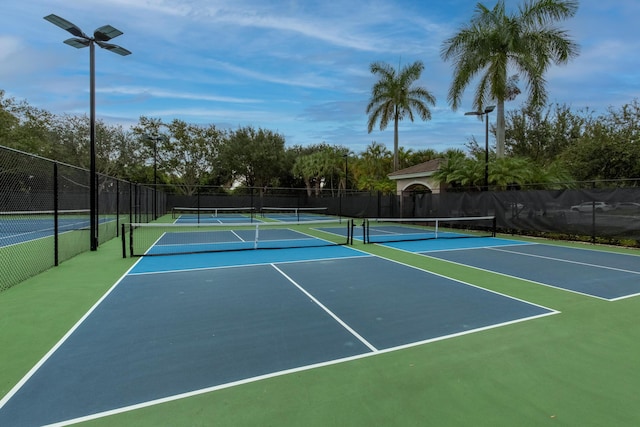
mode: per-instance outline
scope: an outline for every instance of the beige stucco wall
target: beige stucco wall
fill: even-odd
[[[438,182],[430,177],[415,177],[400,179],[396,179],[397,190],[397,194],[400,194],[408,188],[414,185],[422,185],[430,189],[432,193],[436,194],[440,192],[440,186]]]

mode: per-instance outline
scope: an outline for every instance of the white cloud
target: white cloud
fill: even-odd
[[[435,94],[438,99],[431,122],[402,125],[401,138],[411,147],[426,144],[464,144],[470,134],[482,135],[482,126],[460,115],[470,107],[475,85],[468,86],[460,112],[450,112],[446,99],[452,68],[439,57],[440,44],[471,17],[475,3],[464,0],[433,2],[409,0],[327,0],[320,2],[301,0],[128,0],[98,1],[31,0],[3,5],[0,30],[0,89],[55,113],[86,111],[88,103],[88,54],[61,44],[67,34],[41,18],[53,11],[88,31],[108,23],[126,33],[115,41],[134,52],[131,56],[123,58],[99,51],[97,58],[98,115],[133,122],[141,115],[215,124],[273,126],[299,144],[321,142],[367,145],[372,141],[387,142],[392,139],[392,131],[367,134],[365,108],[374,78],[368,70],[370,62],[381,61],[394,64],[423,60],[426,68],[419,83]],[[639,65],[636,20],[640,7],[638,0],[619,0],[615,2],[581,1],[578,16],[566,22],[567,30],[582,47],[580,56],[565,66],[552,66],[547,75],[550,101],[597,108],[631,100],[640,93]],[[518,108],[520,98],[506,108]]]
[[[257,99],[209,95],[202,93],[191,93],[180,91],[174,91],[148,87],[134,87],[121,86],[117,87],[108,87],[96,88],[96,93],[101,93],[119,95],[147,96],[157,98],[174,99],[215,102],[248,104],[251,103],[260,103],[264,101]]]

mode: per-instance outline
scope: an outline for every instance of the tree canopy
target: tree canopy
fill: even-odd
[[[384,130],[392,120],[394,125],[394,137],[393,170],[397,170],[399,165],[398,160],[398,126],[400,121],[407,117],[413,122],[415,110],[421,119],[426,121],[431,119],[431,112],[428,105],[435,106],[436,98],[427,89],[413,84],[419,79],[424,68],[424,64],[419,60],[397,71],[388,64],[377,62],[371,64],[370,71],[379,78],[372,88],[371,98],[365,112],[369,113],[368,126],[369,134],[378,122],[381,130]]]
[[[306,188],[309,195],[314,196],[329,189],[333,194],[344,191],[378,191],[395,194],[395,183],[387,177],[393,170],[393,153],[383,144],[373,141],[361,152],[355,153],[345,146],[324,143],[287,147],[284,136],[271,130],[242,127],[235,130],[222,130],[213,125],[199,126],[176,120],[169,122],[143,116],[131,130],[98,121],[96,147],[98,172],[144,184],[157,182],[184,193],[193,193],[199,185],[219,186],[227,191],[232,188],[252,186],[268,192],[273,187]],[[508,112],[506,124],[506,156],[499,159],[493,146],[489,151],[489,184],[492,189],[508,188],[513,184],[524,186],[552,183],[565,186],[576,180],[640,178],[640,103],[635,101],[598,115],[588,109],[575,111],[565,105],[542,107],[528,106]],[[4,97],[0,90],[0,144],[84,168],[89,166],[88,131],[89,121],[86,116],[56,115]],[[485,150],[473,139],[467,142],[466,150],[449,150],[440,153],[432,149],[416,150],[400,148],[397,155],[399,167],[404,168],[435,159],[444,159],[436,176],[451,188],[481,190],[484,186]]]
[[[498,158],[504,156],[505,132],[505,101],[513,99],[517,93],[514,78],[509,77],[510,70],[516,73],[515,80],[524,79],[528,95],[527,104],[536,107],[546,105],[547,97],[545,75],[551,64],[564,64],[577,55],[579,50],[578,45],[570,39],[566,31],[556,27],[555,23],[574,16],[578,8],[578,0],[530,0],[520,5],[517,13],[507,13],[504,0],[499,0],[492,9],[478,2],[472,20],[454,35],[443,42],[441,55],[444,60],[453,62],[453,79],[448,94],[448,100],[454,110],[459,109],[464,90],[477,78],[479,79],[473,100],[473,107],[478,111],[483,111],[490,103],[497,102],[497,124],[496,133]]]

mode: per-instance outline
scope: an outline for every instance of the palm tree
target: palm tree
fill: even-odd
[[[501,158],[492,163],[489,168],[489,182],[493,185],[501,189],[507,189],[509,185],[521,185],[531,183],[534,176],[534,171],[535,167],[529,159],[525,158],[510,157],[508,158]]]
[[[406,66],[398,72],[388,64],[377,62],[370,64],[370,72],[380,77],[373,87],[371,98],[366,110],[369,115],[368,130],[370,134],[378,121],[380,130],[384,130],[392,119],[394,124],[394,154],[393,171],[398,170],[398,124],[406,115],[413,122],[415,109],[422,120],[431,120],[431,113],[427,104],[434,106],[436,101],[435,97],[423,87],[412,87],[413,83],[419,79],[424,68],[424,64],[420,60]]]
[[[322,157],[322,152],[315,152],[310,154],[297,157],[293,167],[293,172],[294,174],[302,177],[305,183],[307,191],[307,195],[312,196],[314,187],[316,195],[318,195],[320,190],[320,186],[324,171],[324,160]]]
[[[439,183],[456,184],[460,184],[457,182],[458,174],[458,170],[463,169],[466,161],[466,155],[462,150],[456,149],[449,149],[441,155],[443,160],[438,169],[433,175],[433,178],[437,180]]]
[[[556,27],[555,22],[575,16],[578,6],[578,0],[527,0],[519,8],[517,14],[506,14],[504,0],[498,0],[494,8],[490,9],[479,3],[469,24],[443,43],[441,54],[444,60],[452,60],[454,64],[454,78],[448,93],[448,99],[454,111],[459,107],[464,89],[478,76],[479,80],[472,107],[481,112],[491,102],[497,103],[497,122],[496,133],[498,157],[503,157],[505,140],[504,101],[514,98],[514,85],[521,76],[524,80],[529,94],[528,103],[532,106],[544,105],[547,98],[544,75],[551,63],[564,64],[577,55],[579,50],[579,46],[569,39],[566,32]],[[508,78],[509,69],[516,70],[517,77]]]

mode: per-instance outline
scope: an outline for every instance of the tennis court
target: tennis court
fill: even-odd
[[[320,236],[318,245],[274,250],[244,250],[142,257],[0,403],[0,425],[36,425],[85,420],[183,398],[254,381],[358,359],[556,314],[555,310],[474,286],[470,284],[339,244],[329,245]],[[316,232],[333,238],[333,226]],[[275,237],[263,233],[262,240],[282,240],[279,232]],[[288,233],[300,233],[288,226]]]
[[[567,247],[495,238],[492,233],[469,233],[457,230],[440,231],[437,237],[435,232],[397,219],[396,223],[379,225],[374,230],[370,243],[378,243],[393,248],[505,275],[517,279],[522,279],[544,285],[610,301],[640,295],[640,258],[636,255],[603,252],[586,248]],[[468,237],[483,237],[479,239],[465,239]]]
[[[57,227],[58,233],[62,233],[81,230],[88,230],[90,225],[89,210],[69,210],[67,211],[59,211],[57,217],[57,223],[53,211],[0,212],[0,247],[13,245],[30,241],[54,236]],[[116,220],[115,218],[99,217],[99,224],[105,224]]]

